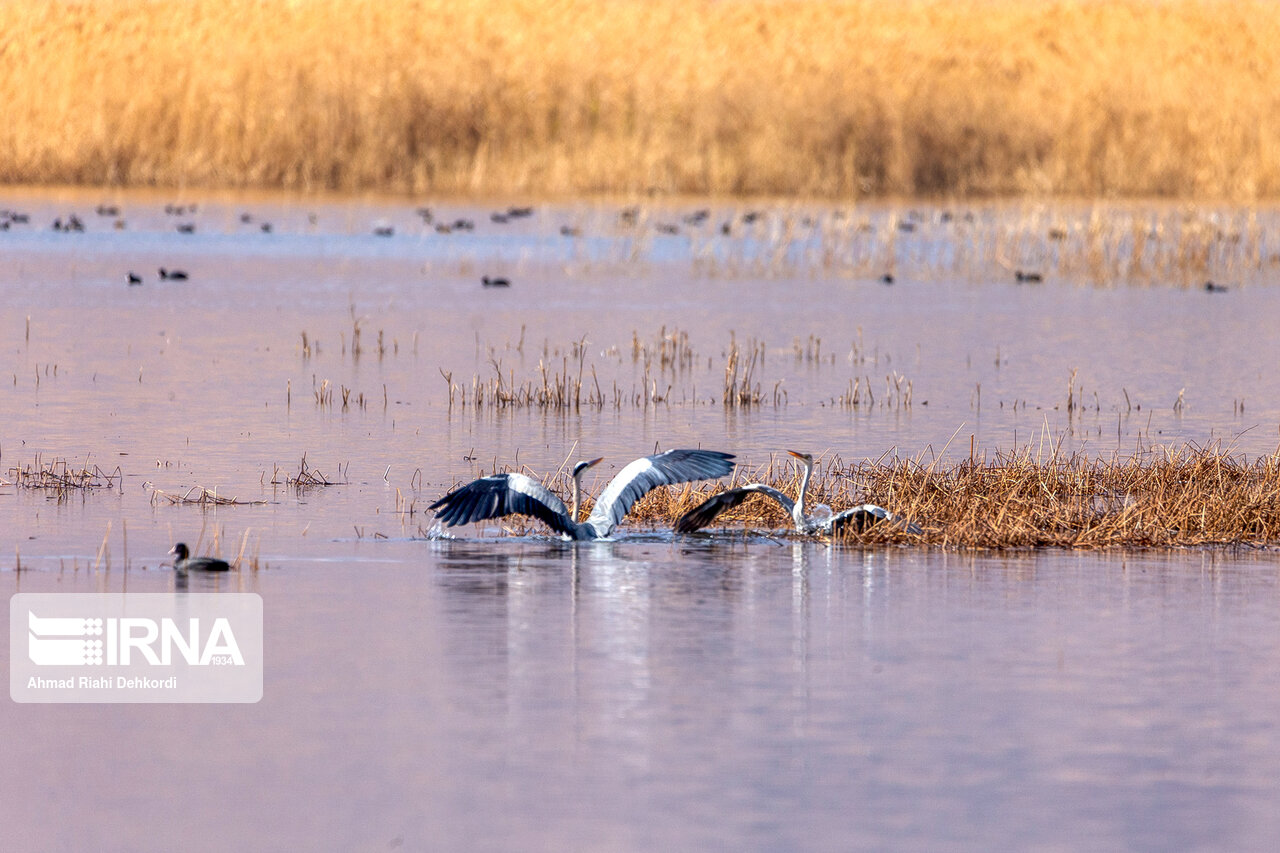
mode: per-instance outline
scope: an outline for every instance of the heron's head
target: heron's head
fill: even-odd
[[[812,454],[799,452],[792,450],[788,450],[787,453],[807,464],[812,464],[813,460]]]
[[[580,461],[573,467],[573,476],[576,478],[582,475],[587,470],[603,461],[603,457],[599,457],[588,461]]]

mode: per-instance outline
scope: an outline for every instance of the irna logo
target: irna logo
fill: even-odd
[[[128,593],[15,593],[10,599],[10,697],[17,702],[258,702],[263,693],[263,601],[257,593]]]
[[[155,619],[143,617],[41,617],[29,612],[29,658],[35,664],[45,666],[128,666],[138,663],[167,666],[179,657],[191,666],[226,665],[244,666],[245,662],[228,619],[224,617],[205,620],[206,629],[202,631],[201,619],[194,617],[188,618],[184,627],[171,617]]]

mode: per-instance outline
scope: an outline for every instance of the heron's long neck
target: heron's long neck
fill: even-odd
[[[581,473],[575,473],[573,477],[573,491],[572,498],[571,519],[576,525],[579,520],[579,509],[581,497]]]
[[[812,463],[807,460],[802,460],[804,468],[798,497],[793,507],[792,515],[797,529],[803,529],[806,523],[805,516],[805,503],[807,491],[809,486],[813,468]]]

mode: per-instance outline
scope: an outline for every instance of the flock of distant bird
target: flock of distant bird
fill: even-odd
[[[442,219],[429,207],[417,207],[414,212],[423,224],[442,234],[472,231],[476,228],[475,220],[468,218]],[[702,208],[681,217],[678,222],[654,221],[652,227],[659,235],[679,235],[682,227],[701,228],[711,217],[710,209]],[[533,216],[536,209],[530,206],[513,206],[489,213],[490,223],[504,224]],[[723,235],[731,235],[738,224],[750,226],[766,215],[763,211],[751,210],[720,224],[719,229]],[[85,222],[75,213],[54,220],[50,229],[62,232],[84,232]],[[29,214],[0,208],[0,231],[9,230],[11,226],[31,223]],[[94,211],[98,216],[113,218],[116,230],[127,227],[119,206],[99,204]],[[198,212],[198,204],[165,204],[164,211],[168,216],[188,217]],[[1044,281],[1044,274],[1033,270],[1015,269],[1014,280],[1017,284],[1037,284]],[[626,207],[619,212],[619,224],[635,227],[641,221],[640,207]],[[914,232],[923,215],[914,210],[897,222],[897,229],[907,233]],[[507,288],[511,283],[508,278],[486,276],[480,280],[484,288]],[[396,233],[395,226],[379,221],[372,228],[372,235],[391,238]],[[1208,293],[1226,293],[1229,286],[1209,280],[1199,288]],[[582,228],[563,224],[558,230],[561,235],[574,238],[582,237]],[[197,226],[191,221],[181,221],[174,226],[179,233],[194,234]],[[877,278],[883,285],[894,285],[897,279],[891,270]],[[130,271],[127,278],[128,285],[137,286],[143,283],[143,277]],[[1067,231],[1054,227],[1048,234],[1054,240],[1066,239]],[[166,276],[161,268],[160,280],[185,280],[184,272]],[[252,213],[240,213],[239,222],[250,225],[256,221]],[[273,227],[270,221],[257,221],[260,231],[271,234]],[[817,221],[809,215],[801,219],[801,225],[813,226]],[[944,211],[940,221],[949,222],[956,215]],[[308,214],[312,225],[318,220],[315,214]],[[973,214],[964,214],[965,221],[973,221]]]

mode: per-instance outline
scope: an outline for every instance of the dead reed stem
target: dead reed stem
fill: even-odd
[[[989,0],[831,0],[627,0],[538,3],[531,0],[325,0],[264,4],[257,0],[90,0],[74,3],[0,3],[0,103],[0,182],[551,193],[630,192],[797,194],[824,196],[1009,194],[1253,199],[1280,195],[1280,117],[1273,96],[1280,88],[1280,18],[1267,0],[1121,0],[1117,2]]]
[[[320,470],[309,466],[305,452],[301,458],[299,468],[296,474],[289,474],[275,465],[270,483],[274,485],[285,485],[301,491],[309,488],[335,485],[337,483],[328,479]],[[342,478],[342,482],[346,482],[345,468],[341,463],[338,467],[338,473]]]
[[[183,493],[170,493],[156,487],[151,482],[145,482],[142,487],[151,493],[150,502],[154,505],[160,500],[166,500],[169,504],[182,505],[197,505],[205,507],[214,506],[245,505],[261,505],[268,502],[264,500],[243,500],[236,497],[219,496],[216,489],[210,490],[201,486],[193,486]]]
[[[72,466],[64,459],[43,460],[38,454],[33,463],[9,468],[5,477],[0,477],[0,484],[19,486],[23,488],[45,490],[53,493],[59,501],[65,500],[75,491],[88,491],[101,488],[121,488],[123,479],[122,470],[118,467],[111,471],[105,471],[95,464],[91,466],[86,462],[78,468]]]

